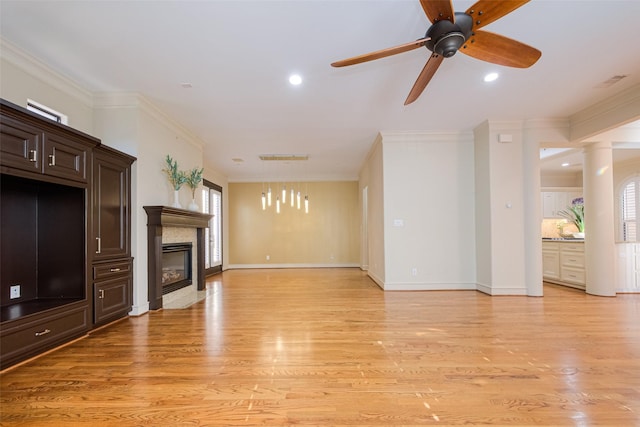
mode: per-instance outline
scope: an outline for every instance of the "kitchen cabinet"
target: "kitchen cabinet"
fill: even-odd
[[[542,258],[543,264],[543,276],[545,279],[549,279],[560,280],[560,256],[558,244],[554,242],[549,243],[543,242]]]
[[[582,189],[570,189],[572,190],[554,191],[542,191],[541,196],[542,214],[543,218],[554,218],[563,219],[564,217],[559,213],[562,211],[566,211],[569,206],[571,206],[572,201],[577,198],[582,197]]]
[[[586,285],[586,280],[584,254],[584,242],[573,240],[542,241],[543,265],[543,280],[549,282],[581,289],[585,289]]]

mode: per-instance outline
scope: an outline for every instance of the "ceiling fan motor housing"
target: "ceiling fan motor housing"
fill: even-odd
[[[455,12],[455,24],[447,19],[442,19],[435,22],[428,29],[425,36],[431,39],[424,43],[428,49],[437,54],[441,55],[446,58],[453,56],[472,34],[473,19],[465,13],[459,12]]]

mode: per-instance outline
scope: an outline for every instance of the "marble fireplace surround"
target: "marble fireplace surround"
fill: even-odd
[[[204,291],[205,287],[204,265],[205,243],[205,232],[212,215],[164,206],[144,206],[148,219],[147,223],[148,235],[148,296],[151,310],[157,310],[163,308],[177,308],[169,305],[177,303],[176,299],[196,301],[198,291]],[[163,297],[161,280],[162,274],[162,243],[193,242],[192,264],[192,285],[168,294]]]

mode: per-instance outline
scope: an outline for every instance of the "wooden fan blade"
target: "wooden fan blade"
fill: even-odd
[[[539,50],[518,41],[493,33],[481,30],[476,32],[459,50],[459,51],[477,59],[492,63],[511,67],[522,68],[527,68],[533,65],[540,58],[541,54]]]
[[[530,1],[531,0],[479,0],[466,11],[465,13],[474,19],[473,29],[475,30],[485,26],[495,21]]]
[[[454,10],[453,9],[452,0],[419,0],[425,13],[430,22],[434,23],[439,20],[446,19],[455,24]]]
[[[415,101],[422,93],[444,59],[444,56],[433,53],[428,60],[413,86],[404,104],[405,106]]]
[[[412,42],[397,46],[373,52],[365,54],[339,61],[332,63],[331,66],[336,67],[340,67],[352,65],[378,59],[408,51],[424,46],[424,43],[430,39],[429,37],[425,37]]]

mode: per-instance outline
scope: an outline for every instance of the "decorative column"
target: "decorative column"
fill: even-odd
[[[585,204],[585,253],[586,293],[602,296],[615,296],[615,241],[614,222],[613,169],[612,146],[611,142],[598,142],[586,146],[584,152],[583,185]]]

